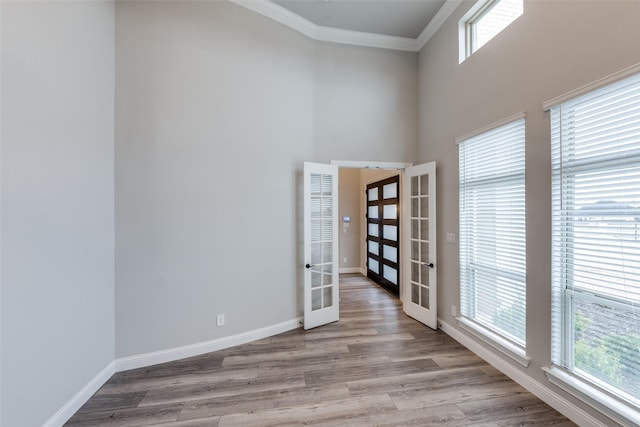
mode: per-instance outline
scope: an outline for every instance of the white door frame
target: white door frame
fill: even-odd
[[[331,160],[329,164],[341,168],[364,169],[391,170],[398,170],[400,175],[400,179],[401,193],[403,190],[404,186],[408,185],[405,179],[405,169],[413,166],[413,163],[407,162],[390,162],[368,161],[333,160]],[[405,299],[409,297],[410,293],[404,292],[404,287],[401,282],[399,285],[400,299],[404,305]],[[401,230],[411,226],[405,215],[401,215],[400,222],[400,226]],[[408,274],[407,272],[401,271],[401,274]],[[337,237],[337,242],[339,242],[339,237]]]
[[[330,164],[338,166],[340,168],[368,169],[395,170],[402,170],[408,167],[413,166],[413,163],[399,162],[389,162],[367,161],[359,161],[337,160],[331,160]]]

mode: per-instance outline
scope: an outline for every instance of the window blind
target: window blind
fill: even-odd
[[[524,347],[526,340],[526,269],[525,222],[525,118],[520,118],[511,122],[463,140],[459,144],[459,226],[461,315],[466,319],[504,338],[519,347]]]
[[[640,396],[640,75],[636,75],[551,107],[552,192],[552,362],[590,384],[638,407]]]

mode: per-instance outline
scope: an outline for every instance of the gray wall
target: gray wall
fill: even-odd
[[[315,75],[314,110],[314,135],[313,160],[321,162],[337,160],[412,161],[416,154],[418,107],[417,79],[418,75],[418,56],[413,53],[326,43],[315,43],[316,49],[314,69]]]
[[[123,357],[216,339],[288,321],[301,315],[300,290],[300,170],[304,161],[383,159],[393,161],[409,161],[414,156],[417,142],[417,55],[369,48],[338,46],[314,42],[294,31],[236,5],[225,2],[117,2],[116,13],[116,356]],[[226,327],[215,328],[215,314],[226,313]]]
[[[458,21],[473,3],[465,1],[421,51],[419,59],[420,116],[419,161],[437,161],[439,285],[439,317],[451,326],[458,327],[449,307],[459,305],[458,246],[445,243],[445,232],[458,232],[458,155],[454,140],[460,136],[518,112],[526,111],[527,278],[527,326],[528,354],[533,360],[526,373],[543,384],[549,385],[539,367],[550,365],[550,159],[549,116],[541,110],[543,102],[640,61],[640,50],[637,42],[640,38],[640,2],[618,1],[596,2],[574,1],[525,1],[524,15],[463,63],[458,66]]]
[[[1,372],[1,426],[41,426],[114,359],[114,156],[113,152],[114,90],[114,12],[112,2],[21,2],[1,1],[2,107],[1,158]]]

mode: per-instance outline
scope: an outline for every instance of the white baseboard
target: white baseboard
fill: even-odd
[[[365,268],[360,268],[360,273],[364,276],[366,277],[367,275],[367,269]]]
[[[56,427],[63,426],[110,378],[115,372],[115,363],[112,361],[87,384],[48,420],[42,427]]]
[[[339,271],[340,274],[351,273],[361,273],[361,268],[359,267],[347,267],[343,268],[340,268]]]
[[[483,344],[441,320],[442,319],[438,319],[438,323],[441,330],[463,345],[507,376],[565,416],[580,426],[585,427],[606,427],[606,424],[598,420],[565,398],[528,375],[491,351],[486,348]]]
[[[277,324],[228,337],[176,348],[117,359],[111,362],[46,422],[42,427],[58,427],[62,426],[109,380],[114,373],[127,370],[154,365],[160,363],[168,362],[198,355],[231,347],[271,336],[297,328],[302,325],[302,318],[297,318]]]
[[[212,352],[243,344],[292,330],[301,326],[302,322],[302,318],[296,318],[281,323],[235,335],[185,346],[137,355],[121,358],[115,360],[115,372],[119,372],[173,361]]]

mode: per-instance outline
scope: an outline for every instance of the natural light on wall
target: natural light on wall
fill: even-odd
[[[460,22],[460,37],[461,41],[460,52],[460,62],[461,62],[479,49],[524,13],[523,0],[481,0],[464,16]]]

